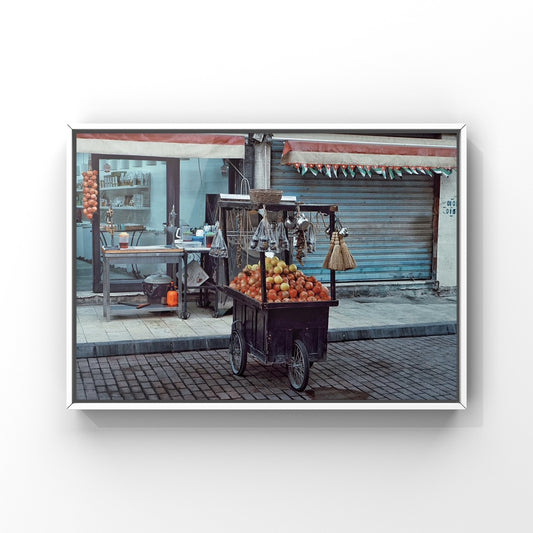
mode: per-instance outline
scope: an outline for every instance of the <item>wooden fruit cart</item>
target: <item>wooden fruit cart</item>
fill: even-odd
[[[331,300],[306,302],[271,302],[267,301],[265,251],[259,251],[262,295],[260,302],[230,287],[228,278],[226,284],[218,288],[233,299],[233,317],[229,348],[231,368],[234,374],[241,376],[245,373],[248,354],[265,364],[283,363],[287,365],[290,386],[297,391],[303,391],[308,383],[310,366],[315,362],[327,360],[327,338],[329,315],[329,307],[338,305],[335,293],[335,272],[330,270],[330,292]],[[331,205],[314,205],[298,204],[302,212],[317,212],[327,214],[329,218],[330,235],[334,229],[337,206]],[[230,209],[241,208],[256,210],[261,207],[249,202],[221,200],[219,204],[221,217],[221,230],[225,231],[225,212]],[[282,202],[263,206],[269,211],[284,211],[284,217],[289,213],[295,212],[298,205],[294,202]],[[291,250],[283,252],[286,262],[290,263]]]

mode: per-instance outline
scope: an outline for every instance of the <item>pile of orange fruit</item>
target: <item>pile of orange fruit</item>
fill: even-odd
[[[327,301],[331,299],[328,289],[313,276],[307,276],[293,264],[288,265],[277,257],[265,257],[267,302],[306,302]],[[230,282],[229,287],[257,300],[262,302],[261,273],[261,268],[259,264],[248,265]]]

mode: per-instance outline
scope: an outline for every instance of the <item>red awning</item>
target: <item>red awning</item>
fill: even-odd
[[[327,166],[380,169],[383,171],[387,169],[451,169],[457,167],[457,150],[456,139],[438,139],[365,136],[351,136],[351,141],[329,142],[323,141],[289,140],[285,142],[281,163],[298,167],[306,165],[321,169]]]
[[[96,132],[94,133],[77,133],[76,152],[81,153],[93,153],[113,155],[123,155],[184,158],[244,158],[245,144],[245,135],[178,133],[114,133]]]

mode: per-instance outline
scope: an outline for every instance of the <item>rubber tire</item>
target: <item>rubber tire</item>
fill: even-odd
[[[247,349],[244,337],[240,331],[233,328],[230,339],[229,353],[230,363],[233,374],[240,376],[244,374],[247,362]]]
[[[309,378],[309,367],[310,369],[308,351],[305,345],[301,340],[298,339],[294,341],[292,353],[287,362],[288,375],[290,384],[292,389],[298,392],[303,391],[307,386]]]

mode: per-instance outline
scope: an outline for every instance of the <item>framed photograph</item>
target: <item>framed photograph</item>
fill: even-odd
[[[467,404],[466,303],[466,126],[462,124],[198,124],[157,125],[80,124],[67,126],[67,178],[67,407],[73,409],[355,409],[465,409]]]

